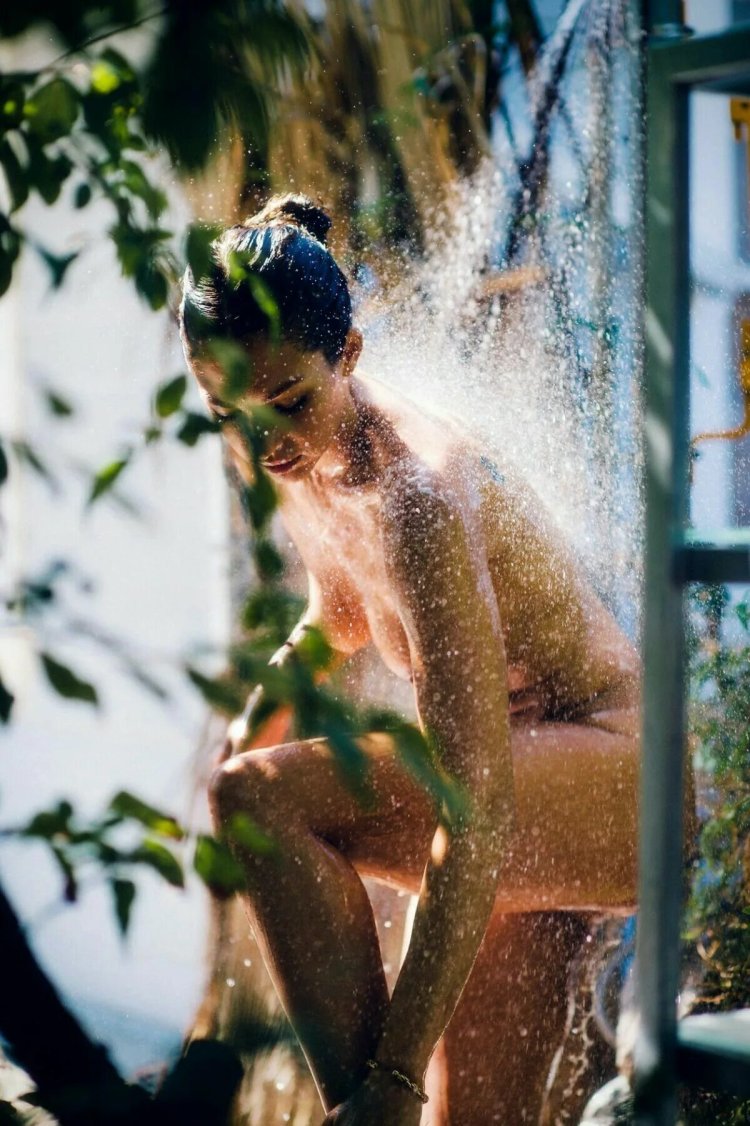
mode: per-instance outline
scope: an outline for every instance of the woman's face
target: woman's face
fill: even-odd
[[[238,427],[232,424],[238,415],[258,404],[272,407],[278,419],[278,424],[269,423],[262,464],[272,475],[289,480],[298,479],[308,474],[324,454],[342,437],[354,409],[348,386],[348,377],[354,369],[361,349],[361,336],[355,328],[349,334],[342,357],[332,365],[321,352],[308,352],[289,342],[274,343],[264,339],[254,340],[245,346],[249,364],[248,387],[230,397],[225,393],[226,378],[216,361],[192,358],[191,366],[201,387],[207,407],[215,418],[220,419],[228,442],[236,456],[250,468],[250,459]]]

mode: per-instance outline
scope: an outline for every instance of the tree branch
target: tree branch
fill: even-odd
[[[8,1044],[13,1057],[30,1076],[41,1092],[61,1092],[65,1089],[88,1087],[100,1092],[105,1088],[126,1091],[126,1085],[110,1060],[104,1047],[92,1041],[77,1020],[64,1005],[53,985],[36,960],[10,902],[0,886],[0,947],[3,953],[0,963],[0,993],[4,1001],[0,1013],[0,1032]],[[79,1112],[55,1111],[63,1124],[82,1121]]]

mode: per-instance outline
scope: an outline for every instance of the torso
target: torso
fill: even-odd
[[[324,625],[334,647],[348,653],[371,639],[386,665],[399,676],[410,678],[412,665],[409,641],[397,609],[398,595],[389,576],[381,534],[382,504],[394,482],[411,475],[420,486],[445,492],[463,520],[481,574],[489,577],[500,616],[506,646],[512,707],[534,706],[550,716],[571,717],[622,693],[632,697],[639,663],[633,649],[586,581],[575,558],[547,516],[535,495],[508,467],[500,464],[448,421],[432,419],[373,381],[358,380],[358,393],[367,401],[366,452],[356,479],[318,475],[280,487],[282,518],[308,569],[326,593],[328,611]]]

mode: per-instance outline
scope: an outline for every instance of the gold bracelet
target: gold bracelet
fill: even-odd
[[[395,1081],[410,1091],[422,1104],[426,1104],[430,1100],[425,1091],[419,1085],[398,1069],[382,1065],[373,1059],[366,1060],[366,1065],[369,1069],[387,1071]]]

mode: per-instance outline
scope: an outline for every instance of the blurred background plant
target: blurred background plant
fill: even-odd
[[[689,1011],[694,1014],[750,1008],[750,751],[750,605],[747,591],[741,595],[722,584],[691,587],[689,607],[690,671],[689,720],[695,766],[700,828],[684,933],[688,963],[691,968]],[[711,1092],[693,1092],[683,1108],[687,1126],[740,1126],[750,1118],[750,1100]]]

